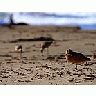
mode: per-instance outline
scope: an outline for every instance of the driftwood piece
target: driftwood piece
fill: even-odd
[[[33,41],[56,41],[50,37],[36,37],[38,38],[28,39],[18,39],[6,41],[3,41],[3,43],[15,43],[20,42]]]

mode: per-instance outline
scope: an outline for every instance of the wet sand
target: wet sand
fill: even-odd
[[[96,83],[96,59],[92,59],[93,52],[96,52],[96,30],[80,30],[75,27],[52,26],[31,26],[25,25],[21,26],[17,26],[13,25],[11,29],[8,27],[4,26],[0,26],[0,84],[3,85],[95,85]],[[75,51],[78,51],[91,58],[91,61],[86,64],[78,65],[78,70],[74,70],[75,68],[75,64],[72,65],[69,61],[68,65],[65,58],[65,52],[67,48],[71,48]],[[37,38],[40,37],[50,37],[54,39],[55,41],[49,48],[49,54],[47,57],[47,51],[45,48],[44,52],[44,56],[41,56],[40,49],[40,43],[45,41],[22,41],[14,43],[4,42],[7,41],[21,39]],[[17,60],[16,58],[17,54],[15,50],[15,45],[16,45],[20,43],[23,47],[22,60]]]

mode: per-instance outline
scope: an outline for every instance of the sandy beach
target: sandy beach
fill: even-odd
[[[96,52],[96,30],[81,30],[77,28],[79,27],[74,27],[68,26],[70,27],[60,26],[41,26],[17,25],[13,25],[12,28],[11,28],[7,26],[0,26],[0,85],[95,85],[96,83],[96,60],[92,57],[94,52]],[[80,52],[87,56],[91,58],[91,60],[87,64],[85,63],[81,65],[78,65],[78,70],[74,70],[76,65],[70,62],[67,64],[65,57],[65,52],[67,48],[71,48],[75,51]],[[55,42],[49,47],[49,54],[47,57],[47,50],[45,49],[43,54],[45,55],[41,57],[40,46],[41,42],[45,42],[43,41],[26,41],[10,42],[8,42],[13,40],[14,41],[18,39],[32,39],[37,38],[40,37],[48,37],[53,38]],[[21,44],[23,48],[22,56],[22,60],[17,60],[16,57],[17,57],[17,53],[15,50],[15,45],[19,45],[17,44]]]

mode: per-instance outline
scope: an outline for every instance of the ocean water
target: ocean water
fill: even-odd
[[[75,26],[80,26],[82,30],[92,30],[96,29],[96,12],[0,12],[0,25],[2,25],[10,23],[10,19],[9,21],[10,14],[13,14],[14,23],[21,23],[19,22],[28,23],[30,25],[65,25],[63,26],[68,25],[66,26],[70,25],[73,26],[77,25]]]

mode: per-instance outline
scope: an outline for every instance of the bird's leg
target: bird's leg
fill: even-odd
[[[17,61],[18,59],[18,51],[17,53]]]
[[[43,56],[43,50],[41,53],[41,56]]]
[[[43,56],[43,52],[44,48],[39,49],[41,50],[41,56]]]
[[[43,52],[41,54],[43,57]]]
[[[68,61],[67,59],[67,64],[69,68],[69,66]]]
[[[20,61],[22,58],[22,52],[20,52]]]
[[[18,51],[17,53],[17,56],[16,61],[18,64],[18,59],[19,59],[18,55]]]
[[[77,65],[76,63],[76,68],[75,68],[77,71]]]

